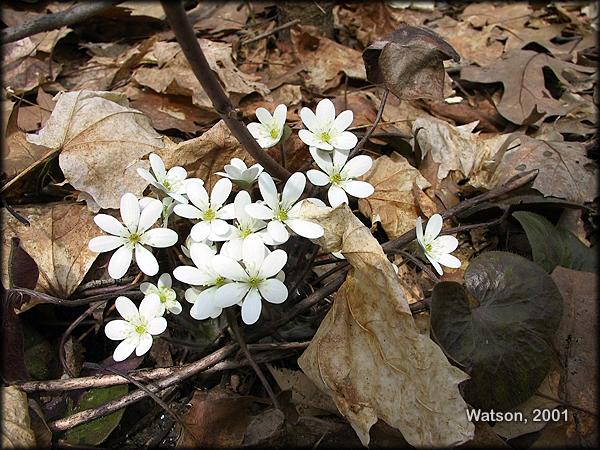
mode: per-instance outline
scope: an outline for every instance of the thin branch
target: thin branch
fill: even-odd
[[[377,127],[382,117],[385,106],[389,92],[389,90],[385,89],[382,95],[380,104],[375,120],[369,129],[364,135],[354,148],[349,155],[349,159],[359,153]]]
[[[103,1],[85,2],[78,4],[67,10],[52,14],[47,15],[31,21],[12,27],[6,28],[0,31],[0,42],[4,44],[12,42],[43,32],[49,31],[80,22],[97,15],[117,4],[121,2],[121,0],[116,1],[112,0],[101,0]]]
[[[140,298],[144,295],[139,291],[124,291],[112,292],[104,294],[94,295],[89,297],[78,299],[63,299],[33,290],[25,288],[12,288],[7,291],[22,295],[27,295],[36,299],[38,304],[42,304],[44,303],[67,307],[76,307],[100,301],[111,299],[121,295],[134,298]]]
[[[260,34],[250,39],[242,41],[239,46],[247,45],[267,37],[275,33],[293,26],[298,23],[300,23],[300,19],[295,19],[280,26],[273,28],[273,29]]]
[[[428,275],[434,283],[439,283],[440,281],[439,277],[433,273],[429,267],[416,257],[407,252],[401,250],[397,252],[404,257],[412,262]]]
[[[193,72],[207,95],[216,111],[230,130],[233,135],[253,158],[263,166],[265,170],[273,176],[281,180],[287,180],[291,174],[259,146],[246,127],[239,119],[236,111],[224,90],[218,78],[211,68],[196,38],[195,34],[184,9],[181,1],[174,1],[162,0],[161,3],[166,14],[167,19]]]
[[[238,324],[234,311],[229,308],[225,310],[227,320],[240,347],[246,358],[263,385],[275,408],[281,410],[281,407],[274,392],[264,374],[258,365],[254,360],[250,351],[249,350],[244,338],[243,333]]]

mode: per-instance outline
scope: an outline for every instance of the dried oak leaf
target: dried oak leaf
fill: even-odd
[[[226,124],[221,120],[211,128],[199,137],[176,144],[169,142],[166,147],[156,152],[163,160],[166,167],[171,167],[176,165],[184,167],[188,173],[188,177],[196,177],[204,180],[206,188],[210,191],[215,182],[221,178],[214,173],[223,170],[224,165],[230,163],[231,158],[238,158],[244,160],[247,165],[255,163],[251,156],[247,153],[235,137],[234,138]]]
[[[431,185],[402,155],[395,152],[390,156],[382,156],[376,159],[371,170],[362,178],[375,187],[374,193],[369,197],[358,201],[359,212],[370,218],[373,223],[379,221],[390,239],[395,238],[415,227],[416,218],[420,215],[418,205],[413,187],[416,186],[417,194]],[[436,212],[435,204],[424,194],[422,195],[428,200],[423,200],[429,207],[428,216]]]
[[[443,92],[445,73],[443,60],[452,59],[458,62],[460,57],[454,48],[433,31],[423,27],[401,26],[380,41],[376,41],[364,50],[362,55],[367,75],[368,81],[377,84],[382,84],[398,97],[404,99],[417,99],[421,98],[438,99],[443,98]]]
[[[0,209],[0,218],[3,230],[2,241],[2,283],[8,287],[8,259],[12,237],[19,237],[22,247],[36,262],[39,270],[39,277],[36,289],[61,298],[67,298],[75,291],[96,258],[98,254],[89,250],[87,244],[91,238],[99,234],[98,229],[93,220],[93,216],[84,205],[78,204],[57,203],[23,207],[14,207],[17,213],[24,217],[30,222],[30,226],[25,226],[4,209]],[[24,308],[33,306],[34,299],[31,304]]]
[[[2,421],[1,444],[2,448],[35,448],[37,443],[33,431],[32,432],[28,406],[27,395],[15,386],[0,387]]]
[[[575,84],[595,72],[595,68],[578,65],[554,58],[546,54],[528,50],[515,50],[504,54],[500,59],[486,67],[469,66],[461,70],[461,78],[468,81],[482,83],[503,83],[504,90],[500,100],[496,106],[500,114],[508,120],[519,125],[526,125],[536,122],[543,117],[550,115],[564,115],[569,111],[560,101],[553,98],[551,94],[545,86],[544,75],[544,68],[550,69],[567,88],[573,88]]]
[[[369,429],[379,419],[399,430],[408,443],[414,446],[450,446],[469,441],[473,436],[474,426],[466,419],[466,406],[457,385],[468,378],[464,372],[450,364],[439,347],[428,336],[420,335],[398,282],[396,274],[378,242],[345,205],[332,210],[307,204],[303,208],[304,215],[323,226],[326,234],[318,241],[324,252],[340,248],[352,267],[345,281],[336,294],[333,306],[321,324],[308,348],[298,360],[300,367],[317,386],[332,397],[339,410],[350,423],[365,446],[370,442]]]
[[[530,18],[533,13],[533,9],[529,4],[522,2],[509,3],[497,5],[491,2],[478,2],[467,5],[460,16],[460,19],[468,22],[476,28],[480,28],[486,25],[491,25],[498,24],[516,26],[523,26]]]
[[[211,102],[193,73],[178,43],[157,42],[147,56],[147,63],[153,62],[155,66],[138,68],[134,73],[133,78],[138,84],[149,87],[156,92],[175,95],[180,95],[192,97],[192,102],[197,106],[207,111],[214,110]],[[257,92],[263,96],[269,93],[268,87],[257,81],[257,77],[243,73],[237,67],[232,55],[232,45],[199,38],[198,42],[201,46],[211,68],[219,78],[233,103],[237,105],[242,97],[253,92]]]
[[[27,141],[60,152],[59,163],[66,180],[75,188],[84,193],[89,208],[96,211],[100,208],[119,208],[121,195],[129,192],[140,197],[148,182],[137,175],[137,167],[149,168],[149,163],[139,159],[151,152],[155,152],[165,146],[161,137],[151,126],[147,117],[140,112],[129,107],[127,98],[122,94],[110,92],[84,90],[59,94],[57,103],[52,114],[45,127],[36,134],[27,134]]]

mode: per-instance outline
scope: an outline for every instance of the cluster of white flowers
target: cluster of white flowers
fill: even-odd
[[[149,159],[152,172],[138,168],[139,175],[149,182],[158,198],[144,197],[138,200],[131,192],[122,196],[120,208],[121,222],[109,214],[97,214],[95,223],[109,235],[94,237],[88,247],[97,252],[115,251],[108,264],[108,274],[114,278],[124,277],[134,259],[141,272],[149,276],[156,276],[160,265],[150,249],[174,246],[179,238],[176,232],[168,227],[169,216],[173,213],[194,223],[181,249],[190,262],[175,268],[172,275],[179,281],[188,285],[184,297],[191,304],[190,315],[198,320],[218,317],[225,308],[239,305],[243,322],[251,325],[259,320],[263,300],[275,304],[283,303],[288,296],[283,269],[289,257],[284,250],[272,248],[286,242],[292,233],[310,239],[320,238],[325,233],[321,226],[301,217],[303,201],[325,206],[324,202],[315,198],[301,199],[306,187],[306,176],[298,171],[289,177],[280,193],[272,177],[258,163],[248,168],[242,159],[234,158],[217,175],[223,177],[213,185],[210,195],[201,179],[189,178],[185,169],[177,166],[166,170],[163,160],[158,155],[150,154]],[[372,158],[362,155],[349,160],[349,153],[357,142],[356,136],[347,130],[353,119],[352,111],[344,111],[337,116],[332,101],[325,99],[317,104],[316,113],[305,107],[299,114],[306,128],[299,131],[299,138],[309,146],[309,152],[320,170],[311,169],[306,173],[310,182],[317,186],[329,186],[328,199],[331,206],[336,207],[349,201],[348,195],[364,199],[373,193],[373,188],[369,183],[355,179],[366,173],[372,166]],[[145,282],[139,287],[145,296],[138,307],[126,297],[118,297],[115,308],[124,319],[109,321],[104,330],[109,339],[122,341],[114,351],[114,359],[119,362],[135,352],[140,357],[150,349],[154,336],[165,331],[167,324],[164,313],[180,314],[182,310],[169,273],[163,273],[155,285]],[[257,108],[256,115],[260,123],[250,123],[247,128],[262,148],[268,148],[278,144],[284,135],[287,107],[279,104],[272,115],[265,108]],[[445,255],[442,261],[436,254],[437,244],[432,239],[428,224],[426,236],[418,241],[429,248],[428,256],[437,269],[440,264],[454,263]],[[262,199],[252,202],[253,187],[257,183]],[[233,183],[240,188],[231,203]],[[155,226],[161,217],[162,224]]]

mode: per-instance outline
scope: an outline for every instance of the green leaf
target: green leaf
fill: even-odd
[[[561,227],[556,227],[541,215],[525,211],[519,211],[512,214],[519,222],[525,231],[532,249],[533,260],[540,265],[550,274],[556,266],[595,273],[597,265],[595,250],[584,245],[577,237],[567,230]]]
[[[97,419],[88,423],[77,426],[69,430],[65,434],[65,440],[69,443],[75,445],[89,445],[93,446],[101,444],[111,433],[118,425],[124,412],[123,408],[111,414]],[[72,414],[88,409],[100,406],[112,400],[127,394],[128,390],[128,385],[118,385],[110,387],[91,389],[84,394],[76,408],[72,412]]]
[[[562,299],[559,291],[551,278],[541,267],[525,258],[511,253],[494,251],[485,253],[473,259],[465,273],[465,286],[455,282],[440,282],[433,289],[431,309],[431,325],[434,336],[446,354],[464,367],[471,377],[464,385],[465,398],[472,406],[488,410],[507,410],[527,400],[539,386],[548,372],[553,353],[549,340],[556,333],[562,313]]]

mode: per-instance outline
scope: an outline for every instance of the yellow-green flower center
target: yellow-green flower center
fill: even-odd
[[[425,245],[425,249],[427,252],[431,252],[432,248],[432,244],[430,243],[429,243]]]
[[[282,222],[286,221],[288,218],[288,216],[287,211],[280,209],[274,214],[274,219]]]
[[[129,242],[133,245],[135,245],[139,243],[141,238],[139,234],[135,233],[131,233],[128,238]]]
[[[225,278],[220,276],[215,280],[214,285],[218,287],[219,287],[225,284]]]
[[[167,190],[170,190],[172,186],[171,186],[170,182],[166,179],[165,178],[162,182],[163,187]]]
[[[140,324],[135,326],[135,332],[138,334],[142,334],[146,332],[146,327],[144,324]]]
[[[272,128],[270,131],[270,136],[273,138],[277,138],[278,134],[278,131],[276,129]]]
[[[215,211],[209,208],[203,214],[203,220],[207,221],[211,221],[215,219],[216,218],[216,214]]]
[[[252,230],[249,228],[242,228],[244,229],[240,229],[240,236],[243,238],[245,238],[251,234],[252,234]]]
[[[322,141],[329,143],[331,136],[329,132],[327,131],[323,131],[320,136]]]
[[[251,287],[252,288],[258,288],[259,285],[262,280],[260,278],[256,277],[250,277],[247,282]]]
[[[335,173],[330,176],[330,180],[332,184],[337,185],[341,183],[342,179],[341,175],[339,173]]]

